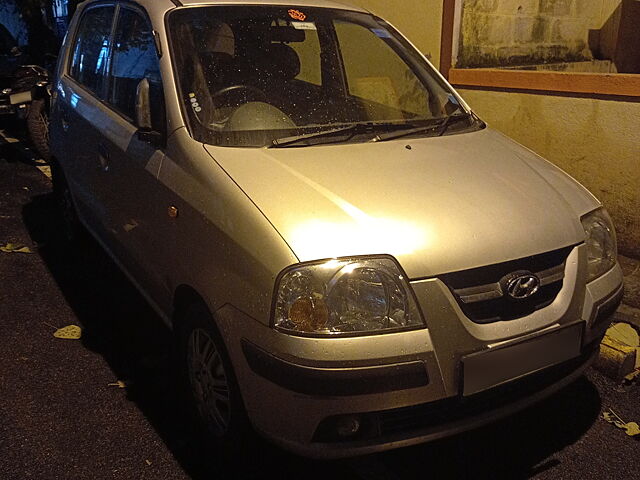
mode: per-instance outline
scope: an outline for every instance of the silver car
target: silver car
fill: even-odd
[[[614,229],[606,210],[585,188],[547,161],[486,126],[421,54],[387,22],[362,9],[323,1],[269,2],[190,0],[86,1],[77,9],[60,56],[51,115],[51,146],[55,187],[70,238],[87,228],[176,333],[183,376],[202,425],[217,442],[237,447],[252,430],[289,450],[312,457],[341,457],[379,451],[431,440],[481,425],[531,404],[577,378],[590,362],[623,292]]]

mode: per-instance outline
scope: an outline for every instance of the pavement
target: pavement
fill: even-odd
[[[288,454],[264,442],[257,444],[253,454],[239,462],[232,462],[221,452],[205,450],[183,412],[179,394],[173,386],[170,333],[124,276],[95,243],[80,251],[70,250],[61,239],[46,166],[20,141],[19,132],[10,134],[18,141],[9,143],[0,137],[0,246],[10,243],[28,248],[31,253],[0,252],[0,479],[225,479],[229,478],[331,480],[353,479],[380,480],[437,478],[474,479],[640,479],[640,442],[602,419],[610,408],[624,420],[640,422],[640,384],[619,385],[591,368],[583,377],[542,402],[491,425],[439,441],[354,459],[327,462],[313,461]],[[54,331],[70,324],[82,326],[82,338],[75,340],[55,338]],[[631,285],[639,277],[638,261],[622,258],[623,269]],[[619,314],[635,316],[634,287],[630,286]]]

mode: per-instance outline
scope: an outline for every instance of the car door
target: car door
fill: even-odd
[[[101,138],[99,146],[105,157],[106,168],[102,171],[106,204],[109,209],[109,230],[114,239],[113,252],[144,290],[154,298],[162,294],[162,278],[161,263],[154,257],[160,249],[157,242],[163,241],[156,235],[159,218],[166,218],[166,210],[161,209],[157,200],[157,176],[164,153],[161,145],[139,138],[135,121],[135,108],[138,85],[144,78],[149,82],[153,128],[164,138],[165,128],[164,100],[158,55],[151,25],[145,13],[135,6],[121,5],[118,10],[113,39],[113,49],[109,65],[106,103],[114,114],[103,120]]]
[[[62,72],[56,88],[56,100],[52,118],[52,143],[59,147],[57,154],[73,193],[78,212],[89,228],[102,240],[107,236],[107,210],[104,204],[104,185],[101,180],[105,166],[103,153],[99,147],[105,118],[110,114],[103,102],[106,77],[106,71],[111,45],[111,34],[115,11],[114,4],[100,4],[83,11],[75,31],[67,66]]]

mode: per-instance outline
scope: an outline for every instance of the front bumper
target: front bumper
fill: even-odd
[[[273,439],[283,447],[302,455],[320,458],[336,458],[360,455],[432,441],[477,428],[519,411],[551,395],[579,378],[596,357],[598,344],[588,346],[579,357],[512,382],[469,397],[457,396],[401,408],[355,414],[361,423],[362,435],[349,441],[337,441],[334,432],[340,417],[328,417],[319,424],[311,444],[303,447],[283,439]]]
[[[446,286],[436,278],[411,283],[427,320],[428,329],[364,337],[320,339],[288,336],[259,323],[228,305],[217,312],[249,417],[257,431],[284,448],[305,456],[329,458],[359,455],[429,441],[477,427],[517,411],[551,394],[579,377],[597,352],[599,343],[608,324],[607,319],[621,299],[622,273],[618,266],[594,282],[585,285],[582,264],[583,246],[576,246],[568,257],[565,283],[560,293],[551,305],[526,317],[494,325],[477,325],[465,318]],[[575,350],[570,357],[524,365],[509,378],[492,377],[478,388],[465,390],[464,359],[487,352],[510,349],[528,342],[534,344],[569,328],[580,336],[565,339]],[[345,437],[337,433],[343,424],[358,423],[358,431]]]

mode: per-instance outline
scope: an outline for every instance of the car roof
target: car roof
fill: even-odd
[[[359,7],[338,2],[318,0],[295,0],[291,1],[279,0],[270,0],[266,1],[256,0],[127,0],[139,4],[149,11],[150,10],[158,9],[165,10],[172,7],[185,6],[228,5],[258,5],[271,6],[269,5],[300,7],[313,7],[343,9],[364,12],[368,11]],[[86,3],[93,3],[90,1]]]

